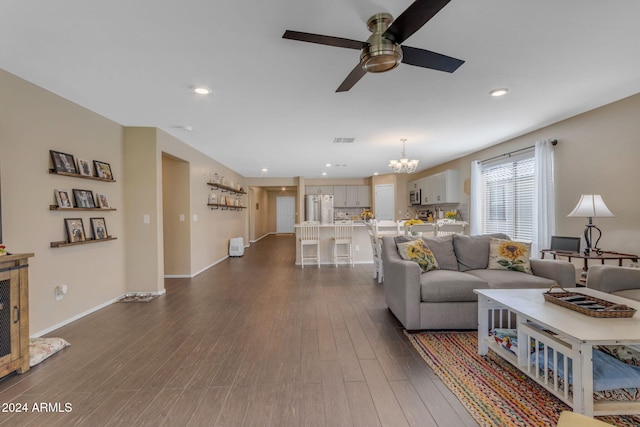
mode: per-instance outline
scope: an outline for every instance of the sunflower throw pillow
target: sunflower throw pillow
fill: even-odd
[[[498,269],[509,270],[531,274],[533,274],[531,268],[529,258],[530,258],[531,244],[495,238],[490,238],[490,245],[488,269]]]
[[[417,239],[397,244],[399,254],[402,259],[415,262],[420,266],[422,273],[423,273],[433,270],[439,269],[439,266],[433,253],[422,239]]]

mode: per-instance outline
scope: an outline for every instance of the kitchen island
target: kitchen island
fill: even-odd
[[[373,263],[373,254],[370,239],[364,223],[354,222],[353,227],[353,259],[354,263]],[[319,228],[320,244],[320,264],[325,265],[334,265],[333,260],[333,248],[334,224],[320,224]],[[295,265],[301,265],[301,261],[299,239],[300,235],[299,231],[301,224],[295,224],[296,236],[296,258]],[[305,247],[305,254],[315,250],[315,247]],[[304,267],[316,267],[308,262],[307,262]],[[341,264],[346,265],[345,261],[339,261],[339,265]],[[341,253],[346,249],[344,247],[340,247]]]

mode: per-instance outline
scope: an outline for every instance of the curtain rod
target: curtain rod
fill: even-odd
[[[513,154],[535,148],[535,144],[531,146],[526,147],[516,150],[502,154],[480,161],[481,164],[489,161],[503,157],[509,157]],[[557,145],[558,141],[557,139],[554,139],[550,141],[553,146]]]

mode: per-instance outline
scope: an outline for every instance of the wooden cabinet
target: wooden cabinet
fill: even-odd
[[[34,254],[16,254],[0,256],[0,378],[12,372],[24,373],[29,370],[29,318],[28,295],[28,258]]]

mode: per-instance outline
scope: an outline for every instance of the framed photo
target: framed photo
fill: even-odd
[[[113,176],[110,165],[111,164],[103,162],[94,160],[94,164],[96,171],[96,175],[101,178],[113,180]]]
[[[93,196],[92,190],[87,190],[73,189],[73,194],[77,208],[95,208],[95,202]]]
[[[55,190],[54,190],[56,201],[59,208],[72,208],[71,198],[69,193],[68,190],[61,189],[57,189]]]
[[[77,159],[77,167],[79,171],[80,175],[87,176],[93,176],[90,163],[88,161],[81,159]]]
[[[77,170],[75,160],[73,155],[68,154],[52,150],[50,152],[53,164],[53,169],[57,172],[62,172],[78,174]]]
[[[86,240],[83,222],[81,218],[65,218],[65,226],[67,233],[69,243],[81,242]]]
[[[96,197],[97,203],[99,208],[108,209],[112,208],[111,207],[109,203],[107,195],[103,193],[96,193]]]
[[[108,235],[105,220],[104,218],[90,218],[91,225],[94,239],[97,240],[104,239],[108,237]]]

